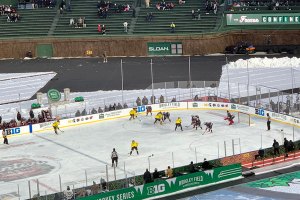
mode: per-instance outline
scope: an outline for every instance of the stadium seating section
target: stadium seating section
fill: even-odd
[[[0,16],[0,23],[1,27],[0,34],[0,38],[34,37],[78,37],[95,36],[104,37],[97,30],[98,24],[104,24],[106,27],[106,36],[121,35],[161,35],[170,34],[170,25],[172,21],[176,24],[175,34],[195,34],[207,32],[211,32],[217,30],[222,22],[222,11],[216,15],[212,13],[206,14],[205,5],[206,0],[186,0],[185,4],[179,5],[178,0],[170,0],[176,6],[171,10],[159,10],[154,6],[162,0],[154,0],[150,1],[150,8],[145,8],[145,4],[144,0],[115,0],[110,2],[121,4],[129,4],[131,8],[128,12],[115,13],[109,10],[107,19],[101,18],[97,15],[97,0],[71,0],[71,11],[65,10],[62,15],[59,11],[59,7],[61,0],[57,0],[56,6],[53,8],[23,9],[18,8],[17,13],[21,15],[21,20],[17,22],[7,22],[7,17],[4,15]],[[234,12],[248,12],[254,9],[257,13],[269,9],[267,5],[261,6],[245,6],[249,8],[234,8]],[[75,28],[69,25],[71,18],[78,19],[80,16],[85,18],[86,27],[82,28]],[[192,15],[190,11],[200,9],[201,15],[201,20],[192,20]],[[18,1],[14,0],[10,1],[6,0],[0,0],[0,5],[6,5],[10,4],[18,7]],[[154,17],[150,22],[146,20],[147,13],[152,12]],[[128,33],[124,32],[123,22],[128,21]],[[300,10],[299,3],[290,7],[294,10]],[[132,7],[136,8],[136,18],[132,17]]]

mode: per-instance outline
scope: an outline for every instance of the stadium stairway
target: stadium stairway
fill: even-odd
[[[216,23],[218,18],[218,14],[216,15],[211,12],[207,15],[205,8],[205,0],[187,0],[185,4],[179,5],[178,1],[166,1],[167,3],[171,2],[176,6],[171,10],[159,10],[155,7],[157,3],[161,2],[161,0],[152,0],[149,8],[145,8],[144,2],[142,2],[142,7],[139,14],[138,19],[135,25],[135,29],[133,31],[134,34],[168,34],[170,30],[170,25],[173,21],[176,26],[175,30],[175,34],[195,34],[205,32],[213,31],[216,27]],[[192,20],[192,9],[197,13],[197,9],[200,9],[201,15],[201,20]],[[147,13],[149,13],[152,12],[154,17],[152,22],[148,22],[146,19]]]

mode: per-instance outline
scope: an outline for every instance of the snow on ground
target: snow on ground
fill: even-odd
[[[26,100],[32,97],[37,91],[45,86],[56,74],[55,72],[38,72],[34,73],[10,73],[0,74],[0,92],[1,96],[0,103],[5,103],[23,100]]]
[[[296,77],[300,77],[300,58],[292,57],[294,58],[283,57],[285,58],[251,58],[246,60],[240,59],[235,62],[231,62],[223,66],[222,70],[222,74],[220,80],[219,91],[227,95],[228,97],[228,79],[230,86],[230,92],[231,96],[236,97],[240,96],[244,97],[248,95],[255,95],[257,92],[256,88],[260,88],[261,93],[276,92],[279,90],[283,90],[300,87],[300,80]],[[247,92],[248,88],[248,78],[249,80],[249,93]]]
[[[93,180],[99,182],[101,177],[106,178],[106,165],[108,165],[109,179],[114,179],[113,169],[111,165],[110,154],[115,147],[119,155],[119,165],[116,171],[116,179],[124,178],[126,173],[128,177],[144,173],[150,162],[150,172],[156,168],[163,171],[167,166],[176,167],[188,164],[190,161],[199,162],[206,158],[210,160],[225,156],[224,141],[226,142],[226,155],[232,155],[234,146],[235,153],[251,151],[271,146],[274,138],[282,144],[283,136],[292,139],[292,128],[272,121],[272,130],[267,133],[265,120],[260,118],[252,118],[252,126],[242,123],[229,126],[223,119],[225,112],[208,110],[201,111],[197,110],[171,111],[171,122],[167,122],[162,125],[153,125],[154,117],[142,115],[135,120],[129,121],[128,118],[124,118],[96,123],[65,128],[63,133],[56,135],[51,131],[11,138],[9,147],[1,145],[0,166],[0,195],[16,192],[18,183],[22,199],[28,197],[28,181],[30,179],[32,195],[37,193],[36,185],[39,181],[40,194],[47,194],[59,191],[59,174],[62,181],[62,190],[68,185],[75,188],[85,186],[85,169],[88,177],[87,185],[91,185]],[[203,122],[210,121],[214,122],[213,133],[202,135],[203,130],[194,130],[189,126],[191,114],[198,114]],[[138,141],[140,155],[129,156],[131,139]],[[180,116],[183,120],[183,131],[174,131],[174,120]],[[295,140],[300,140],[300,131],[295,129]]]

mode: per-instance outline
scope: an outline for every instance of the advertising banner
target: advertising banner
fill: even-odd
[[[30,129],[28,125],[26,126],[17,127],[5,129],[5,131],[7,135],[7,136],[12,137],[10,136],[15,136],[17,135],[30,133]]]
[[[178,55],[182,54],[182,43],[180,42],[149,42],[147,43],[148,51],[148,55]]]
[[[296,24],[300,25],[300,13],[264,13],[252,14],[244,13],[242,14],[226,14],[227,25],[289,25]]]
[[[86,200],[118,200],[131,199],[138,200],[145,199],[157,196],[168,194],[189,188],[193,187],[206,185],[212,183],[214,183],[225,180],[231,180],[229,179],[240,177],[242,172],[240,164],[235,164],[216,168],[211,170],[201,171],[194,173],[181,176],[174,178],[163,180],[143,185],[133,187],[99,194],[87,197],[81,198],[79,199]]]

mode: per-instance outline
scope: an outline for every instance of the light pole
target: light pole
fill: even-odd
[[[228,92],[229,102],[231,100],[230,87],[230,80],[229,76],[228,63],[228,59],[226,55],[226,67],[227,71],[228,85]]]
[[[151,79],[152,93],[152,98],[154,98],[154,90],[153,77],[153,65],[152,58],[150,63],[151,69]]]
[[[124,95],[123,94],[124,84],[123,69],[123,63],[121,58],[121,66],[120,64],[121,70],[121,79],[122,83],[120,84],[122,84],[121,89],[122,87],[122,105],[124,105]]]
[[[250,81],[249,66],[248,67],[249,63],[249,59],[247,59],[247,79],[248,77],[247,86],[247,93],[248,99],[247,97],[248,101],[248,107],[250,104],[250,94],[249,93]]]
[[[189,58],[189,80],[190,92],[190,96],[192,99],[192,88],[191,75],[191,66],[190,55]]]
[[[152,154],[148,156],[148,166],[149,172],[151,167],[150,161],[150,157],[153,157],[155,155],[153,154]]]

